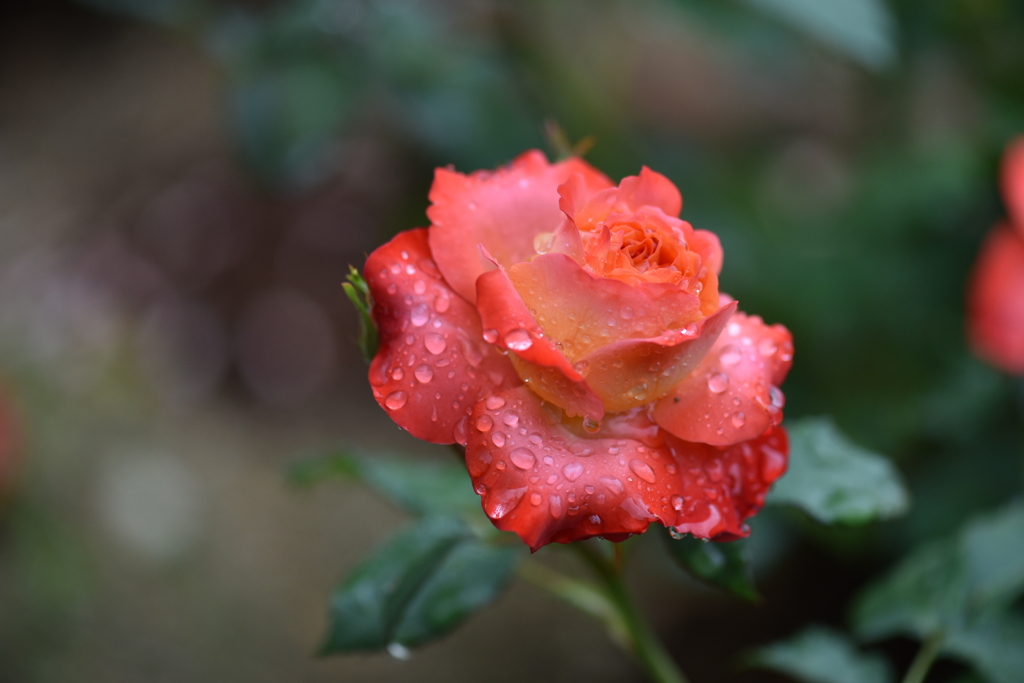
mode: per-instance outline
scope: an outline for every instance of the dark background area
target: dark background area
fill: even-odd
[[[672,178],[684,195],[683,219],[720,235],[726,254],[722,285],[743,307],[792,329],[797,356],[786,386],[788,417],[830,414],[857,442],[892,457],[907,477],[914,505],[904,519],[862,529],[824,529],[795,514],[768,511],[756,520],[752,548],[764,600],[753,606],[697,586],[668,565],[653,539],[642,538],[631,578],[666,644],[695,681],[779,681],[779,676],[737,669],[744,649],[787,636],[810,621],[841,626],[855,590],[907,550],[1020,493],[1024,480],[1024,385],[973,358],[964,340],[964,288],[979,242],[1003,213],[996,185],[1003,145],[1024,128],[1024,6],[1012,0],[851,2],[825,16],[800,0],[530,0],[208,2],[204,0],[35,0],[0,5],[0,382],[15,407],[20,442],[16,488],[0,512],[0,681],[641,680],[595,624],[522,582],[456,634],[400,663],[383,656],[316,659],[330,588],[359,557],[403,522],[400,515],[356,486],[340,482],[301,492],[288,487],[284,471],[294,458],[331,447],[448,457],[398,430],[373,402],[355,343],[358,322],[339,286],[348,268],[397,231],[422,225],[433,168],[452,163],[461,171],[496,167],[529,147],[546,148],[545,122],[556,121],[573,141],[594,137],[588,160],[617,180],[646,164]],[[895,640],[884,647],[901,669],[914,656],[915,644]],[[954,680],[962,669],[943,662],[933,680]]]

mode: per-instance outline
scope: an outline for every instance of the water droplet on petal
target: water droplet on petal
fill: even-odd
[[[401,367],[396,367],[391,370],[390,375],[393,380],[397,381],[401,380],[404,376],[404,372]]]
[[[779,387],[772,386],[769,392],[771,403],[773,406],[780,409],[784,407],[785,403],[785,396]]]
[[[584,468],[582,464],[575,462],[567,464],[563,467],[562,471],[567,480],[571,482],[575,481],[583,472]]]
[[[510,427],[515,427],[519,421],[519,417],[514,413],[506,413],[502,420],[504,424]]]
[[[721,393],[725,391],[729,383],[729,377],[723,373],[713,373],[708,376],[707,382],[709,390],[714,393]]]
[[[620,494],[624,491],[624,485],[618,478],[610,477],[601,477],[599,481],[603,485],[613,493]]]
[[[426,304],[417,304],[411,309],[410,320],[413,326],[420,327],[426,324],[430,320],[430,315]]]
[[[478,430],[482,432],[486,432],[490,430],[493,425],[493,421],[490,416],[485,414],[481,416],[475,421],[475,425]]]
[[[390,294],[396,294],[398,290],[398,286],[394,283],[392,283],[387,286],[387,292]]]
[[[451,300],[447,293],[442,291],[435,299],[434,304],[435,310],[439,313],[445,313],[450,307]]]
[[[561,498],[559,495],[551,495],[549,498],[549,512],[552,518],[557,519],[561,518],[564,510]]]
[[[592,434],[597,433],[601,428],[601,423],[599,420],[595,420],[589,417],[585,417],[583,421],[583,427],[586,432]]]
[[[505,345],[510,349],[516,351],[524,351],[528,349],[534,344],[529,332],[523,329],[513,329],[504,336]]]
[[[684,500],[682,496],[678,495],[673,495],[670,500],[672,508],[677,511],[682,511],[684,504]]]
[[[484,330],[482,335],[485,341],[492,344],[497,341],[498,337],[498,331],[493,329]]]
[[[486,399],[485,404],[486,408],[490,410],[497,410],[504,406],[506,402],[502,397],[498,396],[491,396]]]
[[[413,289],[414,293],[418,295],[422,295],[426,292],[427,284],[422,280],[417,280],[414,284]]]
[[[539,506],[542,502],[542,497],[540,493],[535,492],[530,494],[530,500],[531,504],[535,506]]]
[[[727,367],[735,365],[742,360],[742,353],[736,345],[732,344],[728,344],[723,348],[719,358],[722,365]]]
[[[512,450],[509,456],[513,464],[518,468],[526,470],[533,468],[536,462],[536,458],[533,452],[529,449],[520,447]]]
[[[491,438],[495,446],[499,448],[503,447],[506,441],[506,437],[505,434],[499,431],[494,433]]]
[[[404,391],[396,391],[391,393],[386,397],[384,402],[386,407],[390,409],[395,410],[402,408],[406,404],[408,397]]]
[[[775,354],[777,350],[777,346],[774,341],[769,336],[761,339],[757,346],[759,352],[762,356],[769,357]]]
[[[443,336],[436,333],[429,333],[424,338],[424,346],[430,353],[436,355],[442,353],[446,348],[447,344]]]
[[[622,501],[621,506],[624,511],[635,519],[642,520],[650,519],[654,516],[643,500],[636,496],[632,496]]]
[[[420,383],[429,383],[433,377],[434,372],[430,366],[424,364],[417,367],[414,373],[415,377]]]
[[[738,428],[743,426],[745,423],[745,414],[739,411],[734,413],[733,414],[731,420],[733,425]]]
[[[653,470],[648,464],[641,460],[637,459],[634,459],[629,462],[629,469],[640,478],[649,483],[655,483],[656,479],[656,476]]]
[[[634,315],[634,312],[632,308],[627,306],[622,308],[620,312],[621,317],[626,320],[632,319]]]
[[[593,525],[598,526],[602,523],[600,516],[596,515],[592,515],[588,517],[588,522]]]

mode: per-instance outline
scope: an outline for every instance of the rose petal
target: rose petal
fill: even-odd
[[[778,388],[791,366],[793,350],[790,332],[780,325],[766,326],[760,317],[736,313],[701,365],[655,405],[654,418],[664,429],[684,440],[719,445],[733,444],[756,438],[782,419],[783,394]]]
[[[757,438],[727,447],[719,447],[667,438],[666,442],[679,466],[682,477],[681,502],[675,501],[681,508],[673,526],[678,533],[689,533],[696,537],[721,540],[730,540],[747,536],[750,531],[743,522],[761,509],[772,483],[785,473],[788,462],[788,437],[781,425],[770,428]]]
[[[673,217],[679,217],[683,203],[683,199],[678,189],[667,177],[648,168],[643,166],[638,176],[630,176],[622,179],[619,186],[618,200],[634,211],[644,206],[653,206],[661,209],[667,215]]]
[[[612,185],[608,178],[579,158],[572,158],[551,166],[541,152],[534,150],[520,155],[508,166],[493,172],[477,172],[467,176],[449,169],[438,169],[429,196],[432,205],[426,211],[431,222],[430,245],[438,266],[453,289],[469,301],[476,301],[476,279],[486,270],[476,246],[481,243],[502,266],[508,267],[534,256],[534,237],[540,233],[554,231],[562,220],[558,189],[572,174],[579,174],[585,187],[598,189]]]
[[[1006,225],[999,225],[989,234],[980,249],[968,291],[968,333],[971,345],[977,354],[1006,371],[1015,374],[1024,374],[1024,237]]]
[[[746,536],[743,520],[758,510],[770,485],[785,469],[787,450],[784,431],[776,430],[751,443],[722,448],[684,442],[668,437],[639,410],[610,417],[593,437],[580,432],[577,423],[559,422],[560,411],[550,410],[530,391],[523,387],[506,390],[475,406],[466,451],[466,461],[476,492],[481,495],[484,511],[499,529],[515,532],[534,550],[550,542],[566,543],[599,535],[621,541],[628,534],[642,533],[653,520],[705,538],[723,534]]]
[[[483,339],[479,318],[473,306],[453,291],[440,275],[431,256],[426,228],[401,233],[368,256],[364,271],[374,303],[373,316],[379,328],[380,346],[368,373],[375,398],[397,424],[418,438],[436,443],[452,443],[458,440],[456,430],[475,404],[497,389],[520,384],[519,379],[509,361]]]
[[[564,355],[544,332],[503,270],[494,270],[480,276],[477,283],[478,292],[477,303],[479,314],[486,332],[485,338],[496,346],[513,354],[515,370],[530,384],[532,389],[544,398],[560,405],[572,416],[586,416],[598,420],[604,416],[604,406]],[[571,260],[563,255],[556,255],[560,259]]]
[[[736,308],[734,301],[720,309],[710,317],[681,330],[672,330],[654,338],[620,340],[600,348],[580,360],[575,366],[585,366],[583,372],[591,388],[602,401],[607,412],[621,412],[662,398],[702,362],[720,335]]]
[[[1012,223],[1017,230],[1019,235],[1024,239],[1024,136],[1015,139],[1007,146],[1002,163],[1000,181],[1003,198],[1008,213]]]
[[[544,254],[530,262],[517,264],[508,270],[508,278],[548,337],[554,340],[568,358],[575,361],[599,347],[620,339],[653,338],[670,329],[679,329],[701,318],[698,298],[681,290],[675,285],[660,283],[643,283],[635,286],[613,279],[595,276],[564,254]]]

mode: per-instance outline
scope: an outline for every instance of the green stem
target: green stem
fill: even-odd
[[[644,621],[633,604],[621,575],[621,554],[617,553],[611,559],[586,543],[575,543],[570,546],[577,551],[598,576],[604,585],[607,595],[617,611],[626,632],[629,648],[647,672],[654,683],[689,683],[686,678]]]
[[[936,659],[941,649],[943,641],[943,634],[933,634],[924,641],[916,656],[903,679],[903,683],[923,683],[932,665]]]

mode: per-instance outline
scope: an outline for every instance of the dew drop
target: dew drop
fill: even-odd
[[[397,285],[394,283],[392,283],[387,286],[387,292],[392,295],[397,293],[398,289]]]
[[[679,330],[685,335],[688,336],[692,336],[696,334],[698,330],[696,323],[689,323]]]
[[[524,351],[528,349],[533,345],[533,341],[530,335],[526,330],[517,328],[507,333],[504,338],[505,345],[510,349],[516,351]]]
[[[785,403],[785,396],[779,387],[771,386],[769,393],[770,399],[773,406],[780,409],[784,407]]]
[[[430,315],[426,304],[418,304],[411,309],[410,321],[414,327],[421,327],[429,321]]]
[[[543,442],[543,438],[541,434],[537,432],[534,432],[528,437],[530,442],[535,445],[539,445]]]
[[[515,466],[521,469],[526,470],[533,468],[536,463],[536,458],[533,452],[527,448],[520,447],[512,450],[509,455],[512,462]]]
[[[499,448],[503,447],[506,441],[506,435],[500,431],[494,433],[491,438],[495,446]]]
[[[731,420],[732,424],[737,428],[742,427],[745,423],[745,415],[742,411],[738,411],[733,414]]]
[[[677,473],[677,469],[676,465],[672,463],[667,463],[669,464],[666,464],[665,468],[668,473],[668,474],[673,475]]]
[[[633,319],[634,313],[632,308],[627,306],[622,308],[620,312],[621,317],[625,320]]]
[[[673,495],[670,500],[672,508],[677,511],[682,511],[684,504],[684,500],[682,496],[678,495]]]
[[[729,383],[729,377],[723,373],[713,373],[708,376],[707,382],[709,390],[714,393],[721,393],[725,391]]]
[[[447,345],[444,337],[436,333],[429,333],[424,338],[424,346],[430,353],[436,355],[441,353],[445,350]]]
[[[485,414],[481,416],[475,421],[475,425],[477,429],[481,432],[486,432],[490,430],[493,425],[493,421],[490,416]]]
[[[401,367],[396,367],[391,370],[390,375],[393,380],[397,381],[401,380],[404,376],[404,372]]]
[[[637,459],[634,459],[629,462],[629,469],[640,478],[649,483],[655,483],[656,479],[656,476],[653,470],[648,464],[641,460]]]
[[[509,412],[505,415],[502,420],[504,424],[510,427],[514,428],[519,422],[519,417],[514,413]]]
[[[588,517],[589,523],[595,526],[599,526],[602,522],[600,516],[596,515],[592,515]]]
[[[396,410],[401,408],[406,404],[408,397],[404,391],[396,391],[391,393],[386,397],[384,402],[386,407],[392,410]]]
[[[742,359],[742,353],[738,347],[732,343],[724,347],[719,358],[722,365],[728,367],[738,364]]]
[[[540,493],[535,492],[530,494],[530,500],[531,504],[535,506],[539,506],[542,502],[542,497]]]
[[[495,465],[496,469],[500,470],[501,471],[505,470],[507,466],[505,462],[503,460],[499,460]]]
[[[613,493],[620,494],[624,491],[624,485],[618,478],[610,477],[601,477],[599,482]]]
[[[601,428],[601,423],[599,420],[595,420],[589,417],[585,417],[583,421],[583,427],[586,432],[592,434],[597,433]]]
[[[498,334],[497,330],[491,329],[483,331],[482,335],[485,341],[492,344],[498,340]]]
[[[420,383],[429,383],[433,377],[433,371],[431,367],[425,364],[417,367],[414,373],[415,377]]]
[[[422,295],[426,292],[427,284],[422,280],[417,280],[414,284],[413,289],[414,293],[418,295]]]
[[[568,481],[572,482],[579,478],[584,470],[583,465],[577,462],[573,462],[565,465],[562,469],[563,474]]]
[[[439,313],[445,313],[450,307],[451,300],[446,292],[441,292],[435,297],[434,306],[435,310]]]
[[[762,356],[769,357],[775,354],[778,348],[774,341],[769,336],[761,339],[757,346],[759,352]]]
[[[549,498],[549,512],[552,518],[557,519],[561,518],[564,510],[561,498],[559,495],[551,495]]]
[[[499,396],[490,396],[485,400],[485,405],[488,410],[497,410],[501,408],[506,404],[505,399]]]

